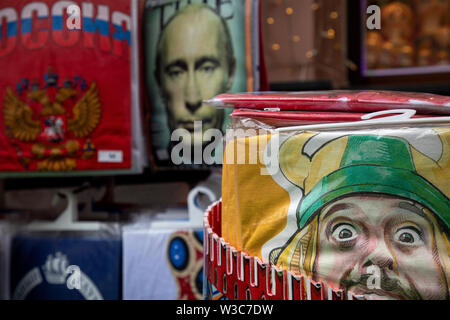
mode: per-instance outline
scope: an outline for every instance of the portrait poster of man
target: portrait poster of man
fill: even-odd
[[[323,281],[334,289],[341,289],[369,299],[405,299],[448,300],[450,268],[449,252],[450,220],[450,128],[415,128],[293,133],[282,135],[277,146],[279,170],[269,175],[256,176],[263,165],[224,165],[224,181],[232,181],[223,192],[222,236],[235,247],[292,273],[309,277],[315,281]],[[236,142],[249,144],[252,139],[247,138]],[[255,202],[255,189],[262,196]],[[228,200],[238,192],[238,199]],[[273,146],[267,142],[266,152]],[[243,188],[243,181],[252,181]],[[257,140],[263,136],[253,136]]]
[[[202,102],[221,93],[253,91],[258,90],[259,51],[258,36],[258,0],[227,0],[155,1],[149,0],[146,4],[143,27],[144,49],[144,69],[146,96],[149,105],[151,140],[151,158],[157,166],[167,167],[180,164],[172,159],[172,151],[177,144],[188,148],[190,155],[185,154],[181,165],[192,165],[217,164],[216,159],[221,159],[222,142],[218,138],[228,124],[230,111],[225,109],[217,109]],[[199,149],[201,153],[210,144],[214,160],[207,163],[197,157],[194,159],[195,148]],[[177,150],[176,157],[180,154]]]

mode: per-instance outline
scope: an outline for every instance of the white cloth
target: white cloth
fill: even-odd
[[[125,227],[123,231],[123,300],[173,300],[177,299],[178,289],[174,278],[171,273],[166,255],[167,243],[172,231],[145,230],[129,227]]]

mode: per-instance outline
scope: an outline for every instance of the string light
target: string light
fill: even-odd
[[[337,19],[338,17],[338,13],[337,11],[333,11],[329,13],[331,14],[329,15],[331,19]]]
[[[292,15],[293,13],[293,8],[289,7],[285,9],[285,11],[287,15]]]
[[[411,46],[404,46],[401,51],[403,52],[401,53],[407,54],[411,54],[412,52],[413,51]]]
[[[278,43],[274,43],[273,45],[272,43],[272,50],[277,51],[280,49],[280,45]]]
[[[310,59],[314,56],[314,54],[313,50],[310,50],[306,52],[306,56],[309,60]]]
[[[315,11],[319,9],[319,5],[317,3],[313,3],[311,6],[311,9]]]
[[[292,37],[292,41],[295,42],[300,42],[301,39],[299,35],[295,35]]]
[[[268,17],[266,21],[269,25],[275,24],[273,23],[275,22],[274,18],[270,17]]]
[[[329,28],[331,29],[328,29],[327,34],[329,39],[334,39],[335,37],[335,30],[333,28]]]

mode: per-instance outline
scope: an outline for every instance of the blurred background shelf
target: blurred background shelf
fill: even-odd
[[[111,181],[115,185],[128,185],[169,182],[185,182],[192,186],[206,179],[212,171],[207,169],[195,170],[174,170],[156,171],[146,168],[142,174],[134,175],[106,176],[84,177],[38,178],[7,178],[3,179],[3,187],[5,191],[12,190],[28,189],[51,188],[75,188],[87,183],[93,186],[100,186]]]

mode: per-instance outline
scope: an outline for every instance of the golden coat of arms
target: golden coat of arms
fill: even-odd
[[[15,148],[20,162],[26,169],[32,160],[37,160],[37,169],[41,171],[69,171],[77,168],[77,158],[90,159],[96,152],[95,146],[88,137],[99,124],[102,110],[97,87],[95,81],[88,85],[85,80],[78,76],[65,80],[61,88],[58,84],[58,76],[50,67],[48,73],[44,75],[45,85],[41,87],[36,78],[30,85],[28,79],[23,79],[17,86],[17,90],[13,91],[9,86],[3,99],[3,109],[6,132]],[[31,152],[22,150],[18,142],[27,143],[32,143]]]

